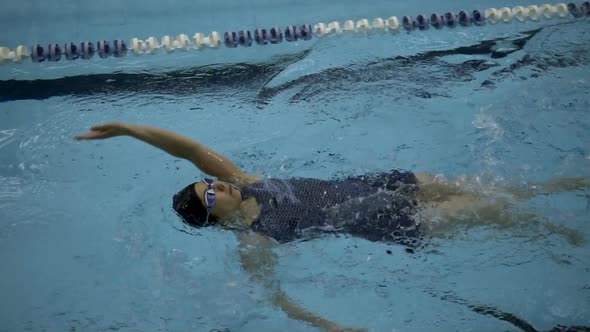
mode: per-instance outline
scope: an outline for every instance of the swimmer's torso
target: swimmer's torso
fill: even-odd
[[[243,190],[244,204],[252,206],[246,209],[253,218],[251,228],[255,231],[271,237],[280,242],[287,242],[295,239],[315,236],[321,233],[332,232],[342,232],[362,237],[372,241],[401,242],[400,239],[414,238],[419,235],[418,224],[416,220],[417,204],[415,200],[416,192],[416,178],[412,173],[393,171],[389,172],[339,180],[327,180],[300,178],[286,180],[276,179],[268,179],[248,185]]]

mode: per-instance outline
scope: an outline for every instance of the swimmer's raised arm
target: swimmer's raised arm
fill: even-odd
[[[190,161],[203,172],[224,181],[229,182],[241,187],[258,180],[256,178],[245,173],[226,157],[187,137],[168,130],[147,126],[130,124],[119,122],[111,122],[105,124],[92,127],[90,132],[82,135],[74,136],[78,140],[103,139],[119,136],[130,136],[145,142],[162,150],[176,157],[185,159]]]

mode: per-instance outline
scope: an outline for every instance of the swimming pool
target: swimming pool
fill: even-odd
[[[220,151],[254,174],[276,177],[305,176],[331,178],[397,167],[455,178],[465,176],[494,187],[561,177],[590,177],[589,72],[588,19],[569,19],[496,25],[477,28],[391,34],[358,34],[269,46],[70,62],[9,64],[0,67],[0,253],[2,263],[0,331],[188,331],[318,331],[314,328],[288,317],[268,302],[264,288],[250,281],[239,263],[236,237],[228,230],[187,228],[171,210],[171,195],[201,175],[193,166],[128,138],[80,143],[71,138],[96,123],[117,120],[165,127],[192,137]],[[410,253],[407,248],[341,236],[281,245],[276,276],[285,292],[309,309],[346,326],[366,327],[371,331],[546,331],[558,326],[590,326],[590,255],[587,244],[574,245],[541,229],[526,229],[528,235],[514,229],[485,226],[455,228],[453,233],[431,239],[425,247]],[[413,5],[375,1],[370,5],[347,1],[328,3],[256,1],[237,5],[227,1],[185,3],[164,8],[157,2],[82,4],[63,1],[57,9],[11,4],[14,18],[3,20],[2,46],[86,39],[125,38],[142,35],[248,28],[296,23],[379,17],[491,7],[489,3],[460,1],[449,4],[424,1]],[[570,192],[536,197],[521,204],[555,224],[574,228],[590,239],[588,188]]]

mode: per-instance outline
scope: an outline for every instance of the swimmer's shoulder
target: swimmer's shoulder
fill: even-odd
[[[250,175],[246,175],[243,179],[243,185],[240,187],[242,188],[254,183],[256,183],[262,181],[262,178],[255,176]]]
[[[234,175],[230,178],[219,178],[219,180],[223,181],[228,182],[235,185],[239,188],[242,189],[246,187],[251,184],[262,181],[262,178],[245,173],[239,173],[241,174],[236,174]]]

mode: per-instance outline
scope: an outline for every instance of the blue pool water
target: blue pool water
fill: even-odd
[[[190,164],[129,138],[76,143],[72,138],[96,124],[114,120],[157,126],[183,133],[228,156],[244,169],[259,176],[332,178],[396,168],[444,175],[447,179],[466,178],[482,190],[566,177],[590,177],[589,53],[588,19],[567,19],[464,29],[407,33],[342,36],[260,48],[181,53],[115,59],[1,66],[0,73],[0,259],[2,263],[0,331],[318,331],[310,325],[291,319],[271,304],[263,287],[251,281],[240,265],[236,237],[231,231],[212,228],[198,230],[186,228],[171,209],[172,194],[203,175]],[[496,227],[482,220],[469,222],[429,241],[412,254],[404,247],[343,236],[282,245],[275,250],[280,259],[274,275],[286,293],[309,310],[346,326],[363,327],[373,331],[546,331],[558,326],[590,326],[590,254],[588,242],[575,245],[541,227]],[[424,9],[446,11],[519,3],[419,2],[412,5],[374,1],[370,6],[347,1],[328,3],[257,0],[236,6],[226,2],[196,2],[162,8],[161,3],[106,3],[102,6],[64,2],[52,9],[40,3],[10,5],[14,15],[4,15],[2,46],[73,40],[143,36],[268,26],[291,20],[313,22],[420,13]],[[517,203],[554,225],[572,228],[590,240],[590,211],[589,188],[538,197]]]

